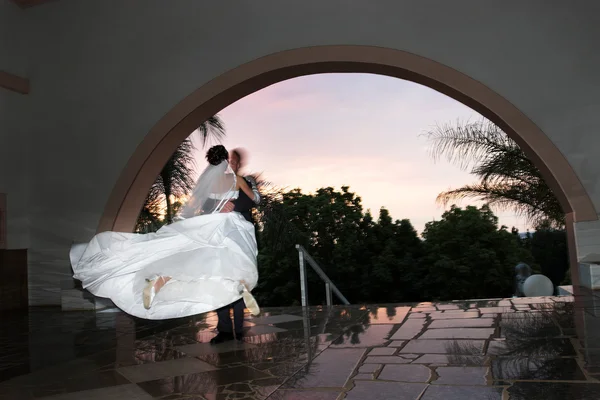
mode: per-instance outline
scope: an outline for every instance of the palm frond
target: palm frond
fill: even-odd
[[[135,232],[144,233],[155,231],[159,229],[162,225],[162,215],[164,208],[163,202],[164,198],[161,187],[155,182],[150,189],[145,201],[144,205],[140,213],[136,222]]]
[[[559,227],[564,225],[564,215],[561,205],[544,180],[540,172],[517,144],[497,126],[490,121],[482,120],[474,123],[461,123],[439,126],[426,134],[431,143],[430,153],[436,161],[444,156],[450,162],[464,169],[471,167],[471,173],[478,178],[478,183],[441,193],[437,199],[438,204],[447,205],[452,201],[472,198],[486,202],[495,209],[504,210],[511,210],[524,217],[531,223],[537,224],[544,220],[550,220],[553,226]]]
[[[465,169],[474,164],[478,164],[495,154],[504,153],[518,147],[515,142],[511,139],[494,124],[486,120],[482,120],[474,123],[458,123],[455,125],[446,124],[437,126],[431,131],[425,134],[427,138],[432,144],[430,151],[431,156],[437,161],[444,156],[449,162],[459,166],[460,168]]]
[[[518,147],[502,153],[497,153],[482,161],[471,170],[471,173],[475,175],[484,182],[493,183],[499,182],[514,181],[533,184],[543,180],[539,171],[535,166]]]
[[[193,156],[194,147],[190,139],[186,139],[175,151],[161,171],[159,178],[162,182],[164,193],[176,196],[186,196],[193,188],[194,183],[193,174],[195,164],[195,160]]]
[[[194,132],[195,135],[200,137],[204,148],[210,141],[214,141],[220,143],[225,135],[225,127],[224,123],[218,114],[209,118],[198,127]]]
[[[459,201],[469,198],[485,202],[492,208],[501,211],[505,211],[509,210],[520,216],[524,217],[529,223],[536,225],[545,220],[551,220],[554,226],[562,226],[564,223],[564,215],[553,194],[547,191],[542,187],[536,190],[527,185],[513,183],[509,184],[497,183],[491,184],[484,182],[471,185],[466,185],[460,188],[450,190],[440,193],[436,199],[437,203],[446,207],[452,202]]]
[[[139,233],[143,233],[154,232],[158,230],[164,223],[164,222],[160,215],[150,208],[144,207],[141,212],[136,223],[135,232]]]

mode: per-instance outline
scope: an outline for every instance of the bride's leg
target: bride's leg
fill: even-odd
[[[168,282],[171,280],[171,277],[169,277],[161,276],[157,278],[154,284],[156,294],[157,293],[158,293],[161,288]]]

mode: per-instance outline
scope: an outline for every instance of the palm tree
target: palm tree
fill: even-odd
[[[142,209],[138,217],[136,224],[135,232],[141,233],[156,232],[163,224],[163,220],[160,213],[162,206],[162,194],[158,185],[153,184],[149,191]]]
[[[194,156],[195,147],[192,140],[193,135],[199,136],[203,147],[212,141],[220,142],[225,135],[225,128],[223,122],[218,115],[211,117],[197,128],[194,133],[180,144],[165,165],[150,189],[136,224],[136,232],[150,232],[158,230],[164,223],[171,224],[180,204],[172,200],[176,198],[180,198],[189,194],[193,188],[194,182],[193,178],[195,165]],[[160,217],[164,210],[164,218]]]
[[[445,206],[455,200],[470,198],[482,200],[494,208],[502,210],[511,210],[524,217],[535,226],[547,223],[556,228],[564,227],[566,217],[558,200],[544,180],[539,171],[527,157],[520,147],[496,125],[489,121],[482,120],[478,122],[439,126],[425,134],[431,143],[431,154],[437,162],[443,155],[450,162],[458,165],[463,169],[471,168],[471,173],[478,177],[479,182],[443,192],[438,195],[437,202]]]

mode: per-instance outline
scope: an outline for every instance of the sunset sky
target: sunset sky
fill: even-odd
[[[320,74],[281,82],[247,96],[223,110],[220,115],[226,126],[226,138],[223,143],[227,148],[244,147],[250,152],[248,171],[262,172],[266,179],[281,187],[300,188],[307,193],[326,186],[340,187],[346,184],[362,198],[363,206],[376,216],[381,206],[389,209],[394,219],[409,218],[420,233],[426,222],[439,218],[444,210],[434,202],[438,192],[476,181],[468,172],[444,161],[435,163],[429,154],[427,140],[420,135],[439,124],[470,120],[474,121],[482,118],[478,113],[456,101],[424,86],[394,78],[365,74]],[[526,222],[509,212],[499,213],[500,223],[524,231],[528,227]],[[206,165],[199,152],[198,169],[203,169]],[[462,201],[459,205],[464,206],[474,202]]]

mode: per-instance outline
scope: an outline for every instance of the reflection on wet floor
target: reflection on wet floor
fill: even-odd
[[[0,399],[6,399],[183,399],[397,399],[422,400],[445,399],[600,399],[600,317],[595,307],[584,307],[597,301],[580,302],[571,297],[547,297],[418,304],[410,305],[313,307],[307,310],[298,307],[265,309],[260,318],[247,317],[245,342],[227,342],[215,346],[208,343],[215,334],[216,317],[213,313],[168,321],[143,321],[114,310],[106,312],[65,312],[33,309],[25,316],[3,316],[0,331]]]

